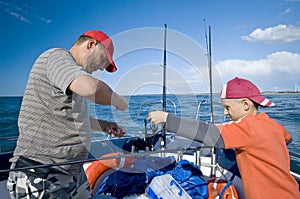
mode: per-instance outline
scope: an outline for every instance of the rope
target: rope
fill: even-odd
[[[235,168],[232,175],[230,179],[226,185],[222,190],[220,194],[219,193],[219,198],[222,199],[223,196],[225,192],[232,184],[233,179],[234,179],[238,172],[238,167],[236,162],[234,166]],[[234,197],[234,195],[232,188],[231,187],[232,196]],[[234,199],[236,198],[234,198],[232,198]]]

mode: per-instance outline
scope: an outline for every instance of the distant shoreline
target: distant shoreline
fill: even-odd
[[[264,91],[266,92],[262,92],[262,94],[300,94],[300,92],[288,91],[280,91],[276,92],[272,91]]]

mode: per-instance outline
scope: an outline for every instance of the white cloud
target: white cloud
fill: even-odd
[[[292,11],[291,8],[288,8],[283,11],[284,12],[279,13],[279,15],[282,15],[290,13]]]
[[[7,13],[12,16],[18,19],[23,22],[27,23],[31,23],[31,21],[25,17],[18,13],[8,10],[6,10]]]
[[[32,23],[36,18],[39,22],[40,21],[47,23],[47,24],[52,22],[53,21],[44,17],[39,16],[33,13],[32,9],[34,9],[30,6],[26,5],[22,5],[22,7],[19,6],[12,3],[8,3],[6,2],[0,1],[0,8],[1,6],[3,10],[11,16],[21,21],[21,22],[30,23]],[[24,7],[26,8],[21,8]]]
[[[251,33],[250,35],[240,37],[244,40],[251,42],[255,42],[260,41],[269,43],[278,42],[286,43],[287,42],[292,42],[298,40],[300,40],[300,27],[296,27],[291,25],[280,24],[278,25],[273,27],[269,27],[265,29],[258,28]]]
[[[300,54],[283,51],[277,52],[267,55],[267,57],[263,59],[255,60],[241,60],[237,59],[233,60],[225,60],[220,62],[216,64],[216,66],[221,75],[237,74],[246,75],[264,75],[275,71],[293,74],[296,73],[300,73]]]
[[[285,51],[277,52],[267,55],[265,58],[257,60],[242,60],[238,59],[230,60],[225,60],[220,62],[215,65],[219,73],[222,77],[222,79],[226,81],[236,76],[247,78],[253,80],[257,80],[260,84],[265,85],[267,89],[272,85],[281,85],[285,84],[285,86],[294,85],[293,81],[298,81],[300,74],[300,53],[293,53]]]

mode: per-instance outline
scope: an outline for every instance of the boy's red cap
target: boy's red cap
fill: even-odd
[[[110,65],[105,69],[109,72],[114,72],[118,69],[117,68],[112,58],[113,56],[114,48],[113,43],[110,37],[103,32],[101,31],[95,30],[91,30],[93,31],[88,31],[81,35],[84,36],[88,36],[95,39],[105,47],[106,54],[108,59],[110,63]]]
[[[232,99],[247,98],[253,101],[262,106],[267,107],[268,107],[276,105],[274,103],[263,96],[262,96],[260,91],[259,90],[253,83],[248,80],[237,77],[229,81],[224,85],[220,95],[221,99]]]

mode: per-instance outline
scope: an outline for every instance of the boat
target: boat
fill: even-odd
[[[97,194],[99,190],[102,186],[106,179],[118,171],[127,171],[131,168],[133,163],[124,168],[120,163],[125,159],[126,166],[126,158],[142,159],[151,160],[158,158],[165,160],[170,160],[163,167],[173,162],[177,163],[182,161],[186,161],[197,167],[201,172],[201,176],[207,184],[209,180],[217,178],[221,179],[225,182],[224,186],[233,185],[238,195],[238,198],[244,199],[244,193],[241,179],[239,175],[236,171],[234,151],[228,150],[215,149],[204,145],[203,143],[188,139],[165,131],[164,126],[153,126],[144,120],[144,133],[139,136],[116,138],[97,140],[93,140],[91,147],[89,158],[85,160],[73,162],[65,162],[60,164],[67,164],[82,163],[87,174],[91,167],[97,168],[94,163],[101,163],[112,160],[112,162],[96,174],[92,171],[92,182],[93,186],[92,191],[94,198],[115,198],[112,193]],[[9,160],[12,156],[13,152],[0,153],[1,164],[0,165],[0,194],[2,199],[10,198],[6,188],[6,183],[10,166]],[[166,39],[167,27],[165,24],[165,33],[163,73],[163,80],[164,78],[162,101],[152,103],[157,103],[162,104],[162,110],[166,111],[166,84],[165,80],[166,68]],[[123,198],[149,198],[150,192],[153,191],[157,194],[154,189],[159,187],[151,182],[146,188],[144,193],[140,193],[135,195],[129,195]],[[173,198],[192,198],[187,195],[182,195],[182,187],[176,183],[175,189],[179,195]],[[211,101],[207,103],[211,105],[210,122],[214,123],[213,112],[213,105],[212,96],[210,96]],[[291,172],[300,185],[300,174],[292,171]],[[208,64],[211,70],[211,50],[209,41],[209,48],[208,52],[209,60]],[[199,103],[196,118],[203,103],[208,101],[203,100]],[[289,153],[292,157],[300,159],[300,155],[295,153]],[[16,140],[17,137],[7,137],[0,140]],[[53,164],[51,165],[43,165],[37,167],[54,166],[59,164]],[[169,184],[164,190],[174,188]],[[169,179],[167,175],[163,175],[165,180]],[[212,94],[212,88],[210,83],[210,94]],[[139,107],[146,106],[146,102]],[[138,111],[137,115],[141,114]],[[118,160],[117,164],[115,160]]]

